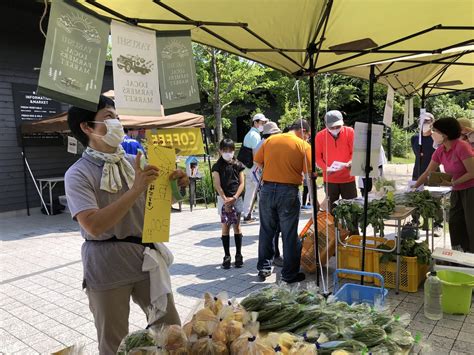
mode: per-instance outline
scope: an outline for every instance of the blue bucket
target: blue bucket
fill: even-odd
[[[334,276],[334,296],[339,301],[343,301],[349,304],[356,303],[366,303],[374,306],[376,303],[382,306],[389,291],[384,287],[384,281],[383,276],[377,273],[365,272],[346,269],[336,269]],[[373,277],[379,279],[381,287],[368,286],[364,285],[349,283],[344,284],[339,289],[339,282],[338,275],[339,273],[360,275]]]

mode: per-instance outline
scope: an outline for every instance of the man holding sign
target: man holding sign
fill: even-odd
[[[83,286],[86,290],[97,330],[100,354],[115,354],[122,338],[128,334],[128,322],[130,297],[144,310],[150,323],[156,318],[150,316],[151,299],[150,282],[155,285],[157,280],[150,280],[151,273],[142,271],[144,253],[155,249],[156,244],[142,244],[142,236],[145,206],[145,196],[148,187],[160,174],[158,167],[147,165],[141,168],[141,152],[136,156],[126,155],[121,145],[124,134],[123,128],[117,117],[114,101],[102,95],[96,112],[72,106],[68,113],[68,123],[72,133],[86,148],[82,158],[69,168],[65,176],[65,185],[68,204],[73,218],[79,222],[81,233],[85,241],[82,247],[82,257],[84,272]],[[172,293],[167,291],[165,299],[166,309],[161,313],[165,314],[154,323],[180,324],[180,320],[174,304]],[[186,174],[181,171],[174,171],[169,179],[178,179],[178,185],[186,185]],[[160,246],[158,251],[169,261],[173,259],[171,253],[163,253]]]

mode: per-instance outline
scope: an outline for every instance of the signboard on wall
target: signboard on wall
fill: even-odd
[[[21,145],[21,123],[27,121],[45,119],[63,112],[61,108],[61,103],[44,96],[37,94],[36,87],[35,85],[23,84],[12,84],[14,105],[14,110],[16,121],[18,140],[18,144]],[[25,145],[62,145],[63,143],[62,137],[56,134],[52,135],[42,134],[44,135],[31,135],[24,138]]]

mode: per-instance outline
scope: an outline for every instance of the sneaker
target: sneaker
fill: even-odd
[[[235,268],[241,268],[243,265],[243,256],[241,255],[235,255],[235,265],[234,263]]]
[[[251,216],[247,216],[243,218],[243,223],[251,223],[256,221],[256,218]]]
[[[223,259],[222,268],[225,269],[230,269],[231,265],[231,257],[229,256],[225,256]]]
[[[273,265],[279,267],[283,267],[284,260],[282,260],[284,259],[280,256],[273,258]]]
[[[258,276],[260,280],[261,282],[262,280],[262,282],[266,280],[266,278],[271,276],[271,271],[264,270],[260,270],[262,271],[259,271]]]
[[[305,274],[301,272],[299,272],[295,277],[289,280],[282,280],[289,284],[290,284],[298,282],[301,282],[305,280]]]

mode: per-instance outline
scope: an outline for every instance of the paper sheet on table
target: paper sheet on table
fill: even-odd
[[[175,169],[176,154],[174,149],[156,145],[149,144],[147,148],[148,160],[149,164],[158,167],[159,171],[159,175],[155,182],[150,185],[147,192],[143,234],[142,238],[144,243],[157,242],[169,242],[170,226],[172,191],[169,176]]]
[[[335,160],[327,170],[329,172],[334,172],[339,171],[343,169],[347,166],[347,163],[336,161]]]
[[[354,136],[353,156],[351,170],[351,176],[365,176],[366,153],[367,149],[367,139],[368,123],[356,122],[354,130],[355,131]],[[370,164],[372,168],[369,177],[375,177],[379,176],[378,166],[380,155],[380,148],[382,144],[383,132],[383,125],[376,124],[372,124],[371,147],[371,151]]]

